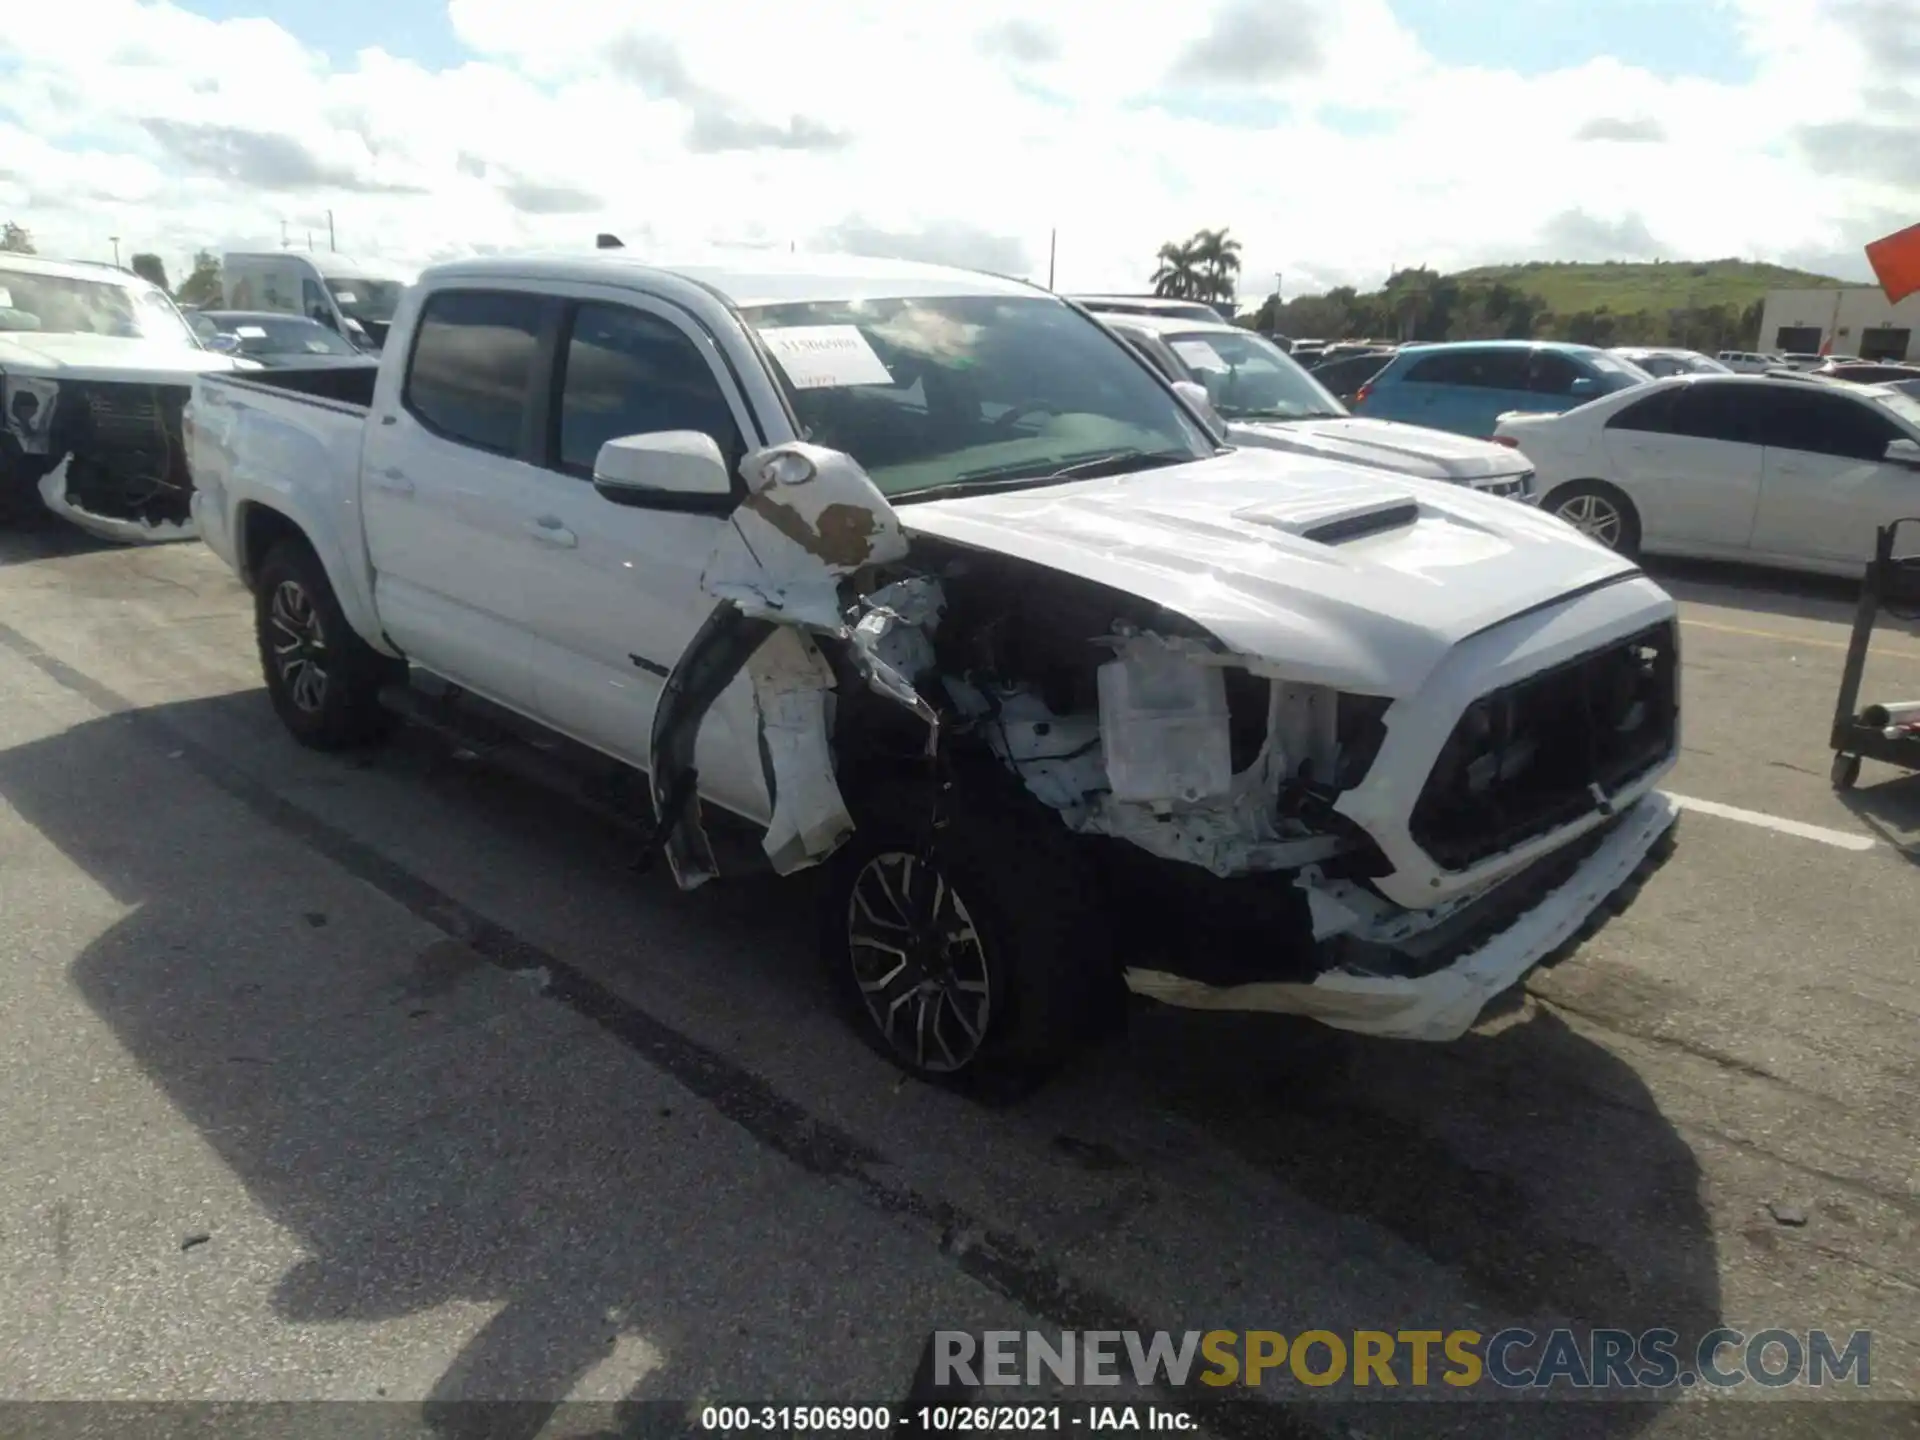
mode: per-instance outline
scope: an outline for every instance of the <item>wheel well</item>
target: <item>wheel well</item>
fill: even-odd
[[[306,543],[304,532],[298,524],[280,512],[258,503],[248,502],[243,505],[239,517],[237,540],[241,570],[250,588],[259,565],[272,550],[284,540],[293,539]]]
[[[1588,477],[1565,482],[1555,487],[1541,501],[1543,508],[1572,492],[1580,490],[1593,490],[1602,492],[1622,505],[1629,514],[1638,514],[1630,498],[1613,483],[1597,477]]]

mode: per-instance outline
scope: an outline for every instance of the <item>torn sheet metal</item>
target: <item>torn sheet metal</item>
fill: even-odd
[[[839,581],[865,567],[895,562],[907,556],[908,542],[894,511],[861,467],[846,454],[799,441],[754,451],[739,467],[750,494],[733,512],[700,581],[707,594],[736,603],[745,612],[838,634],[846,629],[838,591]]]
[[[717,604],[671,671],[657,705],[649,744],[648,775],[656,826],[666,829],[660,842],[678,887],[689,891],[719,874],[702,822],[694,761],[699,730],[707,712],[777,626],[770,620],[747,615],[729,601]]]
[[[813,641],[794,627],[778,627],[763,641],[748,662],[773,808],[763,847],[776,872],[785,875],[816,863],[839,847],[854,828],[835,778],[827,709],[834,684],[832,672]]]
[[[143,545],[193,540],[199,535],[192,521],[180,523],[100,516],[80,508],[68,499],[68,459],[63,459],[41,478],[38,487],[43,503],[56,515],[97,538],[114,543]]]
[[[826,859],[854,829],[835,777],[831,738],[834,673],[808,632],[847,641],[848,659],[872,691],[910,710],[927,725],[929,755],[938,743],[939,716],[912,684],[911,671],[931,658],[931,647],[917,627],[936,619],[945,601],[936,582],[902,581],[878,591],[860,630],[850,629],[839,593],[840,581],[859,570],[905,558],[908,543],[889,504],[850,456],[799,442],[756,451],[741,464],[750,496],[735,510],[702,575],[702,588],[719,602],[676,664],[658,706],[649,755],[650,790],[669,863],[679,887],[690,890],[718,873],[701,819],[693,761],[699,728],[712,705],[744,668],[750,677],[773,812],[763,847],[776,872],[786,874]]]
[[[1414,978],[1366,975],[1335,969],[1309,983],[1263,982],[1220,988],[1163,971],[1130,968],[1125,974],[1129,988],[1149,998],[1188,1008],[1300,1014],[1339,1029],[1386,1038],[1433,1041],[1454,1040],[1471,1028],[1488,1002],[1511,986],[1577,933],[1590,915],[1630,878],[1675,821],[1679,809],[1668,796],[1656,791],[1642,798],[1569,879],[1551,891],[1497,936],[1438,971]]]
[[[910,682],[917,680],[933,668],[936,656],[931,637],[945,611],[945,596],[939,581],[931,577],[912,577],[885,586],[864,597],[866,612],[854,627],[853,642],[858,648]]]

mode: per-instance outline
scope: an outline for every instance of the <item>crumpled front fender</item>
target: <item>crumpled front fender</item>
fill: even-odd
[[[834,776],[830,729],[834,673],[820,649],[820,639],[837,642],[870,689],[915,713],[927,725],[929,754],[937,743],[939,717],[910,681],[882,659],[849,622],[842,585],[858,572],[904,559],[909,544],[892,508],[857,463],[841,452],[797,441],[752,452],[740,464],[749,497],[734,511],[703,571],[701,588],[718,602],[671,671],[656,712],[649,748],[649,785],[660,842],[678,886],[689,890],[719,874],[703,825],[693,760],[700,725],[713,704],[744,668],[749,673],[758,714],[759,746],[774,811],[762,848],[782,875],[818,863],[838,849],[855,827]]]

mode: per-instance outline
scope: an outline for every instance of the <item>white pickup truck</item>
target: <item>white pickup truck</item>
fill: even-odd
[[[646,774],[656,843],[684,888],[716,874],[702,804],[751,822],[779,873],[827,862],[825,956],[857,1026],[909,1072],[962,1085],[1019,1085],[1045,1072],[1113,1014],[1126,989],[1179,1005],[1292,1012],[1371,1035],[1450,1039],[1664,854],[1675,807],[1655,788],[1679,747],[1676,606],[1636,568],[1549,515],[1466,488],[1218,441],[1203,404],[1086,315],[1041,289],[976,273],[874,260],[793,257],[668,268],[603,254],[458,262],[428,271],[402,302],[376,374],[284,370],[200,380],[187,415],[200,532],[252,587],[269,697],[296,739],[326,749],[377,737],[399,681],[465,698]]]

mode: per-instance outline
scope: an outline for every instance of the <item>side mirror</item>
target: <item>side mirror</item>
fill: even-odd
[[[1911,469],[1920,470],[1920,441],[1903,438],[1899,438],[1889,442],[1884,453],[1884,458],[1887,463]]]
[[[1224,443],[1227,439],[1227,426],[1215,407],[1205,386],[1193,381],[1175,381],[1172,387],[1175,393],[1192,409],[1198,414],[1211,437],[1218,443]]]
[[[204,343],[207,350],[226,355],[236,354],[242,349],[239,337],[233,334],[221,332],[207,338]]]
[[[711,435],[696,431],[665,431],[621,437],[604,443],[596,458],[593,480],[597,492],[610,502],[632,508],[671,510],[708,510],[732,499],[732,484],[723,454]]]

